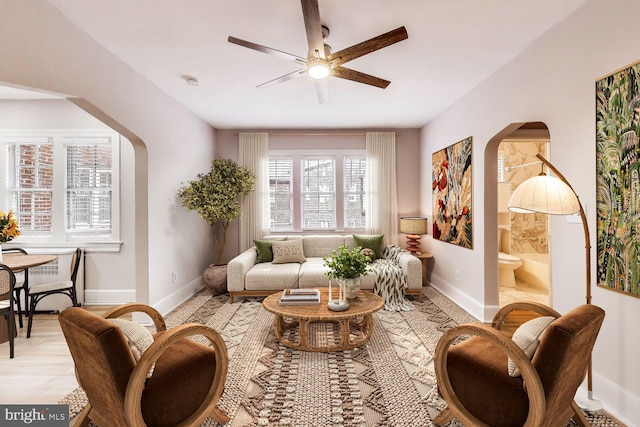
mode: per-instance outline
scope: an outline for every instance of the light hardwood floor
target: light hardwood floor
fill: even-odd
[[[516,278],[516,288],[511,288],[499,287],[499,305],[502,307],[513,302],[529,300],[530,301],[535,301],[547,305],[551,305],[548,290],[540,288],[520,280]]]
[[[26,339],[26,320],[23,328],[18,328],[18,335],[14,342],[15,348],[15,358],[9,359],[9,342],[0,344],[0,402],[4,404],[39,404],[56,403],[78,386],[74,371],[74,365],[65,340],[59,325],[56,314],[36,314],[34,317],[31,337]],[[100,315],[110,307],[103,306],[92,306],[86,308]]]

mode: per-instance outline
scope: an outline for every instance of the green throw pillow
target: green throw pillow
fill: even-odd
[[[376,258],[380,259],[383,258],[383,252],[384,248],[383,243],[384,235],[353,235],[355,245],[363,248],[368,248],[373,250],[376,254]]]
[[[256,263],[273,262],[272,240],[279,240],[284,241],[288,239],[286,237],[281,239],[265,240],[253,240],[256,247],[257,255]]]

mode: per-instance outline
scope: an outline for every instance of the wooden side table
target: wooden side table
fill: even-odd
[[[422,280],[423,286],[427,286],[427,266],[428,260],[432,258],[432,254],[424,252],[416,255],[415,256],[421,260],[422,266]]]

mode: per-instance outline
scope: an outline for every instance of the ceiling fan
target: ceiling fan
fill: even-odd
[[[331,76],[345,79],[385,89],[391,83],[389,81],[341,66],[345,63],[408,38],[407,32],[404,26],[344,49],[335,53],[330,53],[330,47],[323,41],[329,33],[329,29],[321,24],[317,0],[301,0],[303,16],[305,25],[309,49],[307,57],[302,57],[240,39],[232,36],[227,37],[229,42],[281,58],[291,60],[304,67],[259,85],[256,87],[266,87],[304,75],[309,75],[314,81],[319,102],[324,103],[328,101],[328,90],[325,78]]]

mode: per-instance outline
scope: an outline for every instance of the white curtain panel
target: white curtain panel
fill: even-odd
[[[239,221],[239,250],[243,251],[253,246],[253,240],[262,238],[268,234],[270,219],[269,206],[268,167],[269,133],[239,133],[239,164],[247,167],[255,173],[257,177],[254,191],[241,197],[242,215]]]
[[[366,132],[367,186],[368,203],[367,208],[367,221],[366,230],[368,234],[384,234],[386,244],[398,244],[397,188],[396,183],[396,165],[395,132]]]

